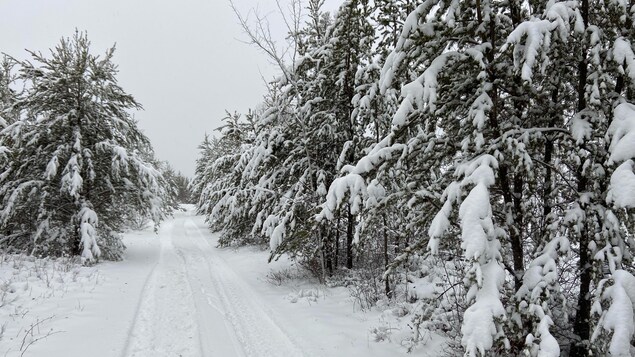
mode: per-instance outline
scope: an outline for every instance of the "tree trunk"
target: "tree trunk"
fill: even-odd
[[[554,143],[553,139],[547,138],[544,147],[545,176],[542,195],[543,205],[543,218],[542,235],[543,239],[547,240],[547,227],[549,223],[549,217],[552,211],[550,198],[553,190],[552,183],[552,170],[551,165],[553,157]],[[559,101],[559,89],[557,84],[553,91],[551,99],[552,106],[556,106]],[[555,127],[556,123],[559,118],[557,112],[554,111],[550,120],[549,127]]]
[[[323,284],[326,280],[327,269],[326,266],[326,250],[324,234],[322,229],[318,227],[318,232],[320,260],[321,274],[321,281]]]
[[[498,173],[500,185],[499,186],[502,192],[505,208],[512,215],[514,222],[514,226],[509,228],[509,236],[512,252],[515,286],[516,291],[522,286],[522,277],[524,273],[524,264],[523,255],[522,236],[520,229],[522,222],[522,214],[521,209],[523,180],[519,173],[516,178],[510,174],[508,165],[500,161]],[[492,126],[498,133],[499,137],[502,134],[498,116],[499,112],[499,102],[500,98],[498,86],[494,84],[489,94],[492,99],[493,104],[489,114],[489,119]],[[496,43],[496,25],[494,21],[489,21],[489,41],[492,45]],[[495,62],[495,54],[496,48],[492,47],[486,54],[489,63],[493,65]],[[492,83],[496,83],[497,79],[496,72],[492,70],[489,76]],[[477,2],[478,19],[479,23],[482,22],[480,11],[480,2]]]
[[[383,229],[384,251],[383,253],[384,257],[384,273],[388,270],[389,261],[388,248],[388,241],[389,243],[387,228],[387,223],[386,216],[384,213],[383,217]],[[392,291],[391,291],[389,278],[390,277],[386,276],[385,281],[385,294],[388,298],[392,298]]]
[[[586,223],[580,233],[579,240],[580,253],[578,267],[580,278],[580,289],[578,299],[577,310],[574,323],[573,330],[578,339],[571,344],[570,357],[577,357],[588,356],[590,347],[589,343],[590,333],[591,302],[590,289],[592,278],[592,265],[591,256],[589,250],[590,234]],[[578,102],[577,109],[579,113],[586,108],[585,88],[588,74],[588,65],[586,59],[585,49],[583,47],[581,55],[582,57],[578,65]],[[576,177],[578,181],[577,194],[580,195],[587,190],[587,178],[583,172],[584,160],[580,165],[576,173]],[[584,23],[586,28],[589,23],[589,4],[588,0],[582,0],[580,8]],[[581,208],[586,211],[586,203],[580,202]]]
[[[580,233],[579,241],[580,249],[578,268],[580,276],[580,289],[578,298],[577,309],[573,329],[574,334],[579,338],[571,344],[570,357],[581,357],[589,355],[589,342],[591,327],[590,328],[591,306],[590,286],[592,279],[592,263],[588,247],[589,243],[589,232],[586,223]],[[587,182],[586,178],[582,173],[582,164],[578,171],[578,195],[586,190]]]
[[[341,216],[338,212],[338,216],[336,230],[335,244],[334,259],[334,266],[336,270],[339,266],[339,255],[340,247],[339,249],[340,239],[340,228]]]
[[[329,276],[332,276],[334,271],[333,266],[333,253],[332,234],[330,229],[329,228],[329,232],[326,237],[324,251],[326,268]]]
[[[351,208],[349,205],[348,210],[347,228],[346,243],[346,266],[349,270],[353,268],[353,251],[352,247],[353,243],[353,239],[354,217],[351,212]]]

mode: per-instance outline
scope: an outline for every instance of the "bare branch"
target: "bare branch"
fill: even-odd
[[[291,7],[291,20],[285,12],[279,0],[275,2],[292,39],[287,47],[281,48],[275,40],[272,34],[270,24],[266,16],[261,15],[256,9],[252,9],[246,16],[239,11],[233,1],[230,0],[230,5],[248,39],[246,43],[254,45],[263,52],[282,73],[288,83],[292,82],[292,76],[288,67],[285,62],[285,59],[288,55],[294,62],[296,55],[297,41],[296,37],[300,29],[301,15],[301,5],[300,0],[292,0]],[[249,14],[253,14],[254,18],[253,26],[249,20]]]

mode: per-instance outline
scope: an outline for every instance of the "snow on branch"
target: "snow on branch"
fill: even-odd
[[[49,181],[53,179],[57,174],[58,166],[59,166],[58,161],[58,157],[56,153],[49,161],[46,168],[44,176]]]
[[[102,254],[97,243],[97,235],[96,230],[98,223],[98,218],[96,212],[89,207],[84,205],[79,212],[78,216],[80,223],[80,231],[82,252],[81,257],[83,262],[92,262]]]
[[[441,54],[434,58],[419,77],[413,81],[404,85],[401,89],[401,96],[403,99],[393,118],[392,125],[392,132],[397,131],[409,124],[408,116],[415,111],[415,107],[422,111],[428,111],[433,114],[436,109],[438,82],[438,77],[449,63],[453,61],[472,60],[476,62],[481,68],[486,68],[483,59],[483,53],[490,45],[478,45],[468,48],[461,52],[455,51],[448,51]],[[482,112],[492,105],[488,97],[481,96],[477,100],[481,102],[475,109]],[[385,72],[387,73],[382,73],[382,86],[386,85],[392,75],[390,71]],[[475,122],[484,122],[480,116],[473,117]],[[388,57],[385,67],[389,65],[389,61],[394,60],[392,55]],[[388,87],[382,87],[381,91],[384,94]],[[477,112],[471,113],[475,115]],[[393,64],[392,67],[397,66]]]
[[[607,132],[607,136],[611,137],[609,149],[610,155],[608,161],[609,164],[624,161],[615,170],[611,176],[610,183],[606,199],[608,203],[612,203],[619,208],[631,208],[635,207],[635,163],[633,160],[635,157],[635,106],[628,103],[622,103],[615,108],[613,120]]]
[[[63,175],[61,179],[61,190],[68,192],[69,195],[75,198],[78,198],[83,185],[83,179],[80,172],[81,168],[78,158],[78,154],[73,154],[68,161],[64,170]]]
[[[465,257],[472,263],[464,282],[468,288],[467,300],[475,302],[465,311],[462,329],[462,343],[466,351],[466,356],[482,355],[493,347],[495,340],[504,339],[504,334],[498,323],[506,318],[504,308],[499,296],[499,292],[505,278],[505,273],[501,264],[500,243],[497,238],[500,234],[493,224],[489,189],[495,182],[494,169],[498,167],[498,161],[491,155],[483,155],[473,160],[458,166],[454,175],[461,179],[450,184],[444,191],[442,198],[444,204],[433,220],[428,231],[429,239],[428,247],[433,253],[437,253],[440,238],[450,226],[450,217],[454,204],[459,201],[464,188],[472,187],[458,209],[461,231],[461,244]]]
[[[635,84],[635,54],[633,51],[632,45],[628,39],[622,37],[618,37],[615,41],[612,51],[613,59],[619,66],[621,72],[627,74],[633,84]]]
[[[601,326],[604,330],[613,332],[609,347],[610,356],[631,356],[631,346],[630,342],[635,332],[635,316],[633,307],[635,303],[635,276],[624,270],[615,270],[612,275],[615,284],[605,289],[602,298],[611,300],[611,304],[609,308],[602,317],[597,329],[592,336],[595,341],[600,331]]]
[[[578,145],[591,138],[593,132],[593,128],[589,122],[586,114],[591,114],[584,111],[579,112],[571,119],[570,126],[571,135]]]
[[[495,158],[489,155],[485,155],[457,170],[457,174],[466,173],[462,184],[471,183],[475,185],[464,200],[459,209],[459,218],[461,222],[461,232],[462,246],[465,256],[473,262],[465,279],[468,288],[467,301],[474,300],[473,304],[465,311],[462,329],[462,343],[466,350],[466,356],[476,356],[478,351],[483,356],[486,351],[492,348],[496,340],[505,336],[496,321],[505,320],[505,310],[499,296],[499,291],[505,278],[505,273],[500,261],[500,243],[497,238],[492,218],[492,211],[489,199],[489,186],[494,184],[494,173],[492,167],[497,167],[497,162]]]
[[[453,209],[453,204],[457,201],[460,196],[461,191],[460,184],[456,182],[452,182],[444,191],[442,197],[443,205],[440,211],[435,216],[432,221],[428,230],[429,241],[427,248],[434,254],[438,254],[440,239],[451,225],[449,218]]]
[[[614,113],[614,118],[608,130],[607,134],[612,137],[609,149],[610,152],[609,163],[617,162],[635,158],[635,105],[627,103],[622,103],[615,108]]]
[[[531,261],[523,276],[523,284],[516,293],[516,297],[521,301],[520,307],[537,320],[533,333],[527,335],[525,343],[532,356],[556,357],[561,355],[558,342],[550,332],[550,328],[553,324],[548,305],[543,299],[551,295],[551,291],[558,289],[558,281],[557,260],[560,255],[568,252],[570,248],[570,241],[565,237],[556,237],[548,243],[536,258]]]
[[[635,164],[633,160],[627,160],[615,169],[610,180],[610,187],[607,196],[607,202],[612,203],[619,208],[630,208],[635,207]]]
[[[368,197],[368,191],[363,177],[357,174],[348,174],[348,175],[335,179],[330,188],[326,198],[326,202],[322,204],[322,211],[316,216],[316,220],[319,222],[324,219],[331,220],[334,218],[333,214],[340,206],[347,195],[349,195],[348,203],[351,207],[351,213],[356,214],[360,212],[362,201]]]
[[[375,170],[381,165],[387,161],[400,156],[408,149],[408,145],[395,143],[391,145],[391,142],[394,137],[394,133],[391,133],[373,148],[370,153],[360,159],[356,165],[345,165],[341,170],[344,176],[336,179],[332,182],[326,194],[326,201],[322,204],[320,213],[316,214],[316,219],[320,222],[323,218],[328,220],[333,219],[333,214],[344,202],[344,198],[349,194],[349,200],[347,203],[351,205],[354,214],[359,213],[362,202],[367,201],[366,205],[373,205],[379,202],[386,193],[380,183],[376,180],[372,180],[368,186],[365,184],[364,176]]]
[[[355,166],[347,165],[342,168],[342,172],[363,175],[375,170],[383,163],[401,154],[407,148],[406,145],[397,143],[390,145],[389,140],[384,140],[375,146],[371,152],[359,160]],[[386,138],[391,139],[392,135]]]
[[[34,189],[38,189],[45,183],[40,180],[31,180],[19,184],[11,193],[5,201],[6,202],[2,202],[4,206],[0,212],[0,224],[4,225],[8,222],[14,212],[14,206],[19,203],[20,196],[28,195]]]
[[[571,31],[570,24],[574,22],[576,32],[584,32],[583,20],[577,7],[577,2],[571,1],[553,2],[545,11],[545,20],[540,20],[533,18],[518,25],[509,35],[505,44],[501,49],[502,53],[511,45],[516,45],[516,49],[514,55],[516,66],[522,63],[521,72],[521,78],[527,81],[531,81],[533,76],[533,68],[542,49],[542,63],[548,63],[549,59],[546,53],[551,45],[551,39],[552,33],[556,33],[562,42],[566,42]],[[523,38],[525,38],[524,44],[520,45]]]
[[[489,187],[495,183],[493,168],[498,166],[496,159],[490,155],[484,155],[467,164],[461,166],[457,168],[456,175],[464,175],[465,177],[460,186],[475,185],[463,201],[459,209],[459,219],[461,220],[462,238],[462,247],[467,258],[471,259],[480,260],[483,256],[486,259],[497,258],[499,253],[491,251],[488,240],[494,232],[493,223],[491,219],[492,214],[489,199]]]
[[[276,215],[269,215],[262,225],[261,234],[270,237],[270,251],[275,252],[277,248],[282,242],[286,233],[286,222],[287,218],[286,216],[281,219]]]
[[[438,5],[439,0],[426,0],[421,4],[412,12],[408,16],[403,25],[401,33],[394,51],[390,53],[381,71],[380,89],[380,93],[384,94],[388,88],[392,87],[392,82],[398,69],[401,65],[406,56],[405,52],[412,42],[411,37],[418,31],[423,29],[421,25],[425,24],[425,18],[434,7]]]
[[[111,167],[114,177],[120,177],[121,173],[128,174],[128,165],[129,157],[128,150],[114,141],[112,140],[106,140],[95,144],[96,149],[104,153],[109,152],[111,155],[111,160],[112,162]]]
[[[430,112],[434,112],[436,108],[438,77],[445,66],[450,60],[457,58],[461,59],[471,57],[455,51],[451,51],[442,54],[435,58],[419,77],[415,80],[403,86],[401,90],[401,96],[404,98],[398,110],[394,115],[392,125],[395,130],[408,124],[407,118],[409,114],[413,112],[415,104],[419,109],[423,110],[427,108]]]

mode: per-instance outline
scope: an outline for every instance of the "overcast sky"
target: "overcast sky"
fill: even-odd
[[[159,158],[170,162],[175,169],[189,176],[193,175],[198,146],[206,132],[213,133],[225,115],[225,110],[243,112],[257,104],[266,90],[262,78],[271,79],[277,72],[264,55],[255,48],[240,41],[246,39],[227,0],[0,0],[0,50],[19,59],[27,59],[26,49],[45,53],[63,37],[73,36],[75,28],[87,31],[95,54],[100,54],[116,42],[117,48],[114,59],[120,70],[118,78],[121,86],[144,106],[145,110],[134,114],[141,128],[150,139]],[[246,13],[253,8],[258,8],[260,13],[268,14],[273,27],[283,29],[283,24],[275,14],[275,0],[234,0],[240,11]],[[327,8],[332,10],[336,9],[341,0],[327,0]],[[282,43],[284,31],[277,34]]]

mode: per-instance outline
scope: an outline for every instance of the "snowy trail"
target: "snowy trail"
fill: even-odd
[[[140,298],[135,320],[122,356],[136,357],[141,356],[303,356],[304,354],[297,346],[302,344],[294,340],[282,329],[270,312],[255,298],[255,294],[233,271],[211,246],[201,228],[192,218],[192,212],[176,213],[174,220],[165,223],[159,233],[161,247],[158,261],[149,276]]]
[[[267,264],[268,253],[254,247],[236,249],[220,249],[215,246],[218,237],[210,233],[202,217],[194,215],[193,206],[186,206],[188,211],[175,213],[174,217],[163,222],[157,235],[151,228],[127,233],[123,239],[128,248],[122,262],[103,262],[92,268],[83,268],[92,278],[74,283],[72,290],[52,291],[55,295],[32,303],[28,295],[21,301],[30,303],[19,310],[28,314],[22,321],[10,310],[13,329],[0,340],[0,355],[45,357],[239,357],[312,356],[390,357],[406,353],[398,347],[402,337],[393,334],[395,343],[373,343],[371,330],[382,325],[392,330],[392,311],[358,312],[346,287],[326,288],[300,275],[279,286],[267,279],[272,272],[302,273],[286,257]],[[38,340],[23,354],[20,348],[25,331],[35,322],[47,319],[34,335]],[[438,356],[434,349],[421,355]]]
[[[192,292],[187,280],[185,268],[180,258],[175,252],[172,243],[170,233],[173,229],[174,221],[169,223],[160,231],[161,248],[159,260],[151,273],[142,293],[134,324],[129,338],[124,356],[146,356],[150,353],[159,356],[192,356],[201,355],[197,331],[195,311]]]

